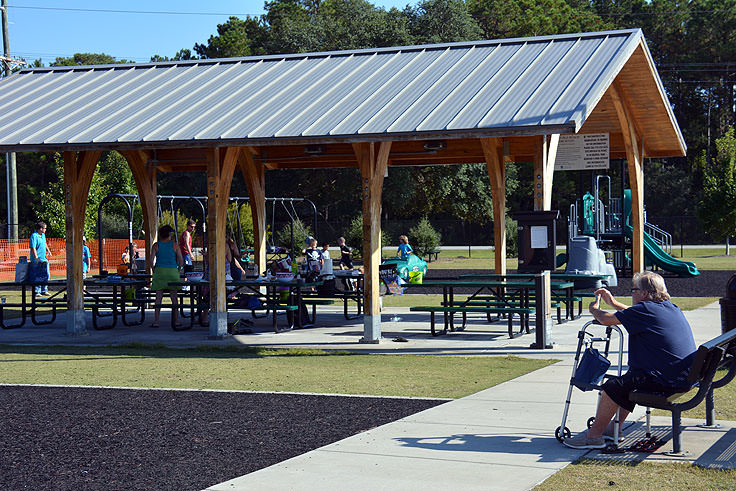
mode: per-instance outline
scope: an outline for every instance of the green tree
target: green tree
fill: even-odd
[[[408,5],[404,11],[409,23],[409,30],[418,44],[429,43],[439,43],[482,39],[483,33],[475,19],[471,16],[463,0],[423,0],[414,7]]]
[[[266,30],[261,19],[248,16],[245,20],[234,17],[230,17],[226,23],[217,25],[217,35],[210,36],[206,44],[195,44],[193,50],[202,58],[217,58],[242,57],[257,54],[264,54],[263,48],[266,34]]]
[[[136,193],[131,172],[124,158],[116,152],[106,152],[101,157],[91,183],[85,214],[84,235],[89,238],[97,238],[98,208],[103,198],[111,193],[132,194]],[[46,190],[39,190],[41,198],[40,202],[34,205],[35,215],[48,224],[47,233],[49,237],[65,237],[65,203],[63,161],[61,154],[56,153],[52,159],[49,169],[56,179],[51,181]],[[127,220],[127,210],[122,203],[111,202],[109,208],[102,211],[108,214],[119,218],[108,218],[105,223],[112,227]],[[127,223],[125,229],[127,234]]]
[[[413,244],[414,253],[421,257],[426,257],[429,252],[437,249],[437,248],[441,243],[441,235],[431,224],[427,216],[423,216],[417,223],[409,229],[409,239],[411,244]]]
[[[726,253],[730,254],[728,238],[736,234],[736,138],[733,128],[730,128],[723,137],[716,140],[717,155],[713,163],[709,165],[704,162],[704,156],[700,157],[705,166],[702,198],[698,207],[698,216],[702,222],[704,230],[714,236],[726,240]]]
[[[491,39],[533,36],[592,31],[609,28],[610,24],[603,22],[599,16],[586,4],[573,2],[562,0],[468,0],[468,9],[481,28],[485,38]]]
[[[54,62],[51,63],[51,66],[70,66],[93,65],[101,65],[127,63],[131,62],[124,59],[118,60],[112,56],[102,53],[76,53],[71,57],[57,57]]]

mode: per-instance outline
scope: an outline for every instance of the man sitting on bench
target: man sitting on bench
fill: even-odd
[[[608,378],[603,384],[594,424],[589,429],[563,441],[567,447],[583,449],[605,448],[605,439],[614,439],[612,418],[619,409],[621,424],[636,405],[628,399],[630,392],[637,389],[653,392],[661,392],[670,395],[687,389],[687,377],[696,349],[691,328],[680,309],[671,303],[663,278],[658,274],[648,271],[635,274],[632,281],[632,306],[628,307],[616,301],[608,290],[602,288],[595,291],[596,300],[590,304],[589,310],[596,320],[603,325],[622,325],[629,333],[628,355],[628,371],[621,376]],[[618,312],[610,313],[600,309],[601,298]]]

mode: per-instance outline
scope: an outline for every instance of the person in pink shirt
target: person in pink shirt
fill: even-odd
[[[193,264],[192,260],[193,256],[192,251],[192,233],[196,226],[196,222],[191,219],[187,221],[186,228],[181,234],[179,240],[179,245],[181,252],[182,257],[185,265],[191,266]]]

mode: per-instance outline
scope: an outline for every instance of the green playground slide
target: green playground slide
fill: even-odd
[[[652,263],[664,270],[676,273],[681,277],[689,277],[696,276],[700,274],[694,262],[679,260],[671,256],[660,247],[650,235],[644,232],[644,248],[645,258]],[[624,208],[627,218],[624,230],[626,237],[632,238],[633,232],[633,228],[630,224],[631,212],[631,197],[630,190],[626,189],[624,193]]]
[[[644,232],[644,248],[645,258],[652,263],[667,271],[673,272],[682,277],[687,277],[696,276],[700,274],[696,266],[693,262],[679,260],[671,256],[662,249],[654,240],[650,235]],[[624,230],[627,237],[631,238],[633,234],[633,229],[630,225],[626,225]]]

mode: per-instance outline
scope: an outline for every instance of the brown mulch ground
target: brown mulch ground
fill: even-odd
[[[399,419],[442,403],[434,400],[304,395],[113,389],[0,386],[0,479],[3,489],[103,490],[195,490],[204,488],[271,465],[377,426]]]

